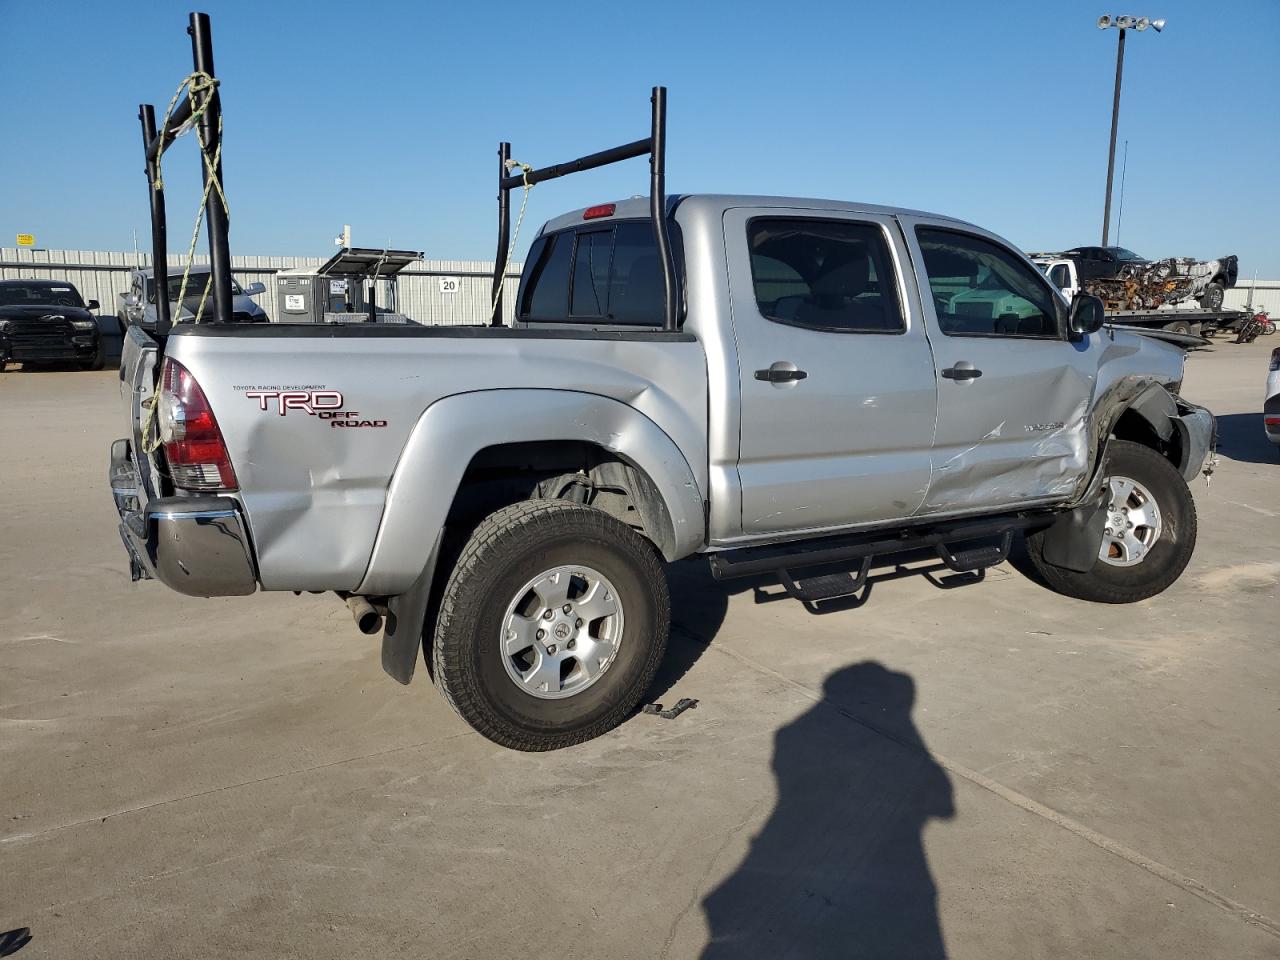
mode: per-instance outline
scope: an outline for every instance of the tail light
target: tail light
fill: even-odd
[[[616,205],[612,203],[606,203],[588,207],[583,214],[583,219],[588,220],[612,216],[615,213]]]
[[[203,391],[196,380],[183,365],[174,360],[166,358],[162,372],[158,413],[159,431],[169,468],[170,476],[175,486],[182,489],[204,491],[228,491],[237,489],[238,483],[219,426]]]
[[[1278,347],[1273,349],[1270,360],[1269,371],[1275,371],[1280,370],[1280,347]]]

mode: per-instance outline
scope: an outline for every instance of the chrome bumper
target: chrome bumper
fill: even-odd
[[[119,531],[129,556],[132,580],[156,578],[179,593],[203,597],[252,594],[257,588],[256,575],[237,501],[231,498],[208,495],[149,499],[132,458],[128,440],[116,440],[111,447],[110,485],[120,519]]]

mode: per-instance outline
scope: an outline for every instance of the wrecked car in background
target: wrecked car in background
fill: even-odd
[[[1064,260],[1074,263],[1081,289],[1102,299],[1109,310],[1149,310],[1194,300],[1204,309],[1216,311],[1222,308],[1225,290],[1235,286],[1238,276],[1238,258],[1233,255],[1209,261],[1197,261],[1191,258],[1168,258],[1152,261],[1122,247],[1083,246],[1061,252],[1031,254],[1031,259],[1042,266]]]

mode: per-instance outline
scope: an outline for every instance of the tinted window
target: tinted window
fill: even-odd
[[[566,233],[540,238],[531,251],[534,267],[530,273],[521,301],[521,318],[531,320],[555,321],[565,319],[568,305],[568,287],[574,234]]]
[[[623,324],[661,326],[663,321],[664,291],[661,262],[657,249],[651,221],[620,223],[616,229],[613,260],[610,278],[609,318],[615,323]],[[672,231],[673,257],[679,262],[676,232]]]
[[[920,227],[917,232],[939,325],[943,332],[950,335],[1057,337],[1059,333],[1055,301],[1040,275],[1005,249],[983,238],[958,232]]]
[[[519,317],[522,321],[587,322],[660,327],[663,321],[664,292],[661,264],[650,221],[620,221],[615,224],[578,231],[567,230],[538,239],[531,249],[521,295]],[[679,230],[671,228],[672,253],[677,269],[677,288],[682,254]]]
[[[1060,289],[1064,289],[1070,285],[1070,272],[1067,264],[1057,264],[1050,269],[1049,274],[1050,280]]]
[[[755,297],[761,313],[770,320],[823,330],[850,332],[898,333],[906,330],[884,231],[877,224],[797,218],[756,218],[747,225]]]
[[[577,238],[573,272],[571,313],[576,316],[601,317],[605,315],[609,297],[609,271],[612,248],[613,230],[580,233]]]
[[[0,306],[60,306],[83,307],[83,301],[74,287],[67,284],[52,284],[37,283],[33,284],[0,284]]]

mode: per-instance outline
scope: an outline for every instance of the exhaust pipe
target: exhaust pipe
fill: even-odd
[[[348,595],[344,598],[346,605],[351,612],[358,628],[363,634],[370,635],[378,633],[382,628],[382,615],[362,596]]]

